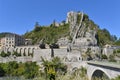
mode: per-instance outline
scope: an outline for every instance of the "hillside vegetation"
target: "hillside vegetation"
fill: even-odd
[[[43,26],[41,26],[37,24],[36,26],[35,24],[35,27],[32,31],[25,33],[24,37],[27,38],[31,38],[33,40],[33,44],[39,43],[42,39],[45,43],[49,44],[57,42],[57,38],[58,39],[62,37],[67,37],[69,34],[69,24],[59,25],[61,26],[57,27],[53,25],[47,26],[49,27]]]
[[[0,38],[5,37],[6,34],[8,34],[8,32],[2,32],[4,33],[0,33]]]

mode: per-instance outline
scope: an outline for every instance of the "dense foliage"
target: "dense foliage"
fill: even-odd
[[[114,79],[111,80],[120,80],[120,75],[118,76]]]
[[[22,55],[22,53],[19,53],[15,51],[12,53],[8,51],[8,52],[1,51],[0,54],[0,56],[5,58],[6,57],[14,56],[15,57],[21,57]],[[33,53],[29,53],[28,51],[28,56],[29,56],[33,57]],[[23,56],[26,56],[25,52],[24,54],[23,52]]]
[[[59,74],[65,74],[67,71],[67,66],[61,62],[60,58],[56,57],[54,57],[51,61],[45,60],[41,57],[42,59],[43,64],[42,62],[42,64],[44,68],[44,72],[46,76],[46,80],[48,78],[50,80],[55,80],[56,76]]]
[[[114,45],[120,46],[120,39],[116,41],[115,41]]]
[[[59,75],[62,75],[66,73],[67,71],[67,66],[61,62],[60,58],[56,57],[53,58],[53,59],[49,61],[48,60],[44,60],[42,57],[42,65],[44,66],[39,66],[35,63],[37,62],[32,62],[20,63],[22,62],[18,63],[15,61],[4,63],[0,63],[0,77],[8,77],[6,76],[13,77],[22,77],[22,76],[26,79],[31,79],[39,77],[41,77],[45,79],[51,79],[49,80],[54,79]]]
[[[55,25],[51,25],[47,27],[45,26],[41,26],[37,24],[36,26],[35,24],[35,27],[33,31],[25,33],[24,37],[27,38],[31,38],[33,41],[32,40],[33,44],[38,43],[42,40],[44,40],[42,41],[49,44],[54,43],[58,40],[56,39],[58,39],[62,37],[68,36],[69,34],[69,25],[67,24],[61,25],[58,27],[53,26]]]
[[[103,59],[108,59],[108,57],[104,54],[102,54],[101,57]]]
[[[0,54],[1,57],[9,57],[11,54],[11,52],[5,53],[3,50]]]
[[[112,44],[114,42],[111,38],[112,36],[107,29],[101,29],[103,30],[99,29],[97,33],[98,42],[99,46],[102,46],[108,44]]]
[[[0,38],[5,37],[6,34],[10,34],[6,32],[4,33],[0,33]]]
[[[39,68],[38,64],[37,66],[35,62],[18,63],[14,61],[12,62],[4,63],[0,63],[0,77],[7,76],[23,76],[28,79],[30,79],[36,77],[38,74]]]

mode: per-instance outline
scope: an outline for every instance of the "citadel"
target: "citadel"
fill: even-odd
[[[68,53],[71,58],[73,55],[74,59],[76,55],[76,60],[77,59],[82,59],[82,55],[89,50],[92,54],[100,54],[98,53],[109,55],[113,53],[113,50],[117,48],[118,47],[114,47],[108,44],[107,44],[102,48],[98,46],[96,37],[96,33],[97,27],[92,28],[94,29],[89,29],[93,26],[91,25],[87,26],[87,25],[84,21],[86,15],[85,14],[81,12],[81,13],[70,11],[72,12],[68,12],[67,15],[66,23],[69,23],[70,25],[70,35],[72,38],[71,42],[67,37],[60,38],[57,43],[59,46],[59,48],[58,49],[54,49],[55,52],[54,53],[56,56],[67,57]],[[47,44],[45,47],[45,49],[42,49],[38,46],[40,45],[31,45],[31,39],[25,39],[21,36],[13,33],[8,33],[10,34],[6,34],[5,37],[1,38],[0,41],[0,47],[1,51],[5,51],[6,52],[10,51],[11,52],[15,51],[19,53],[21,53],[22,56],[24,52],[27,56],[29,52],[30,53],[33,53],[33,59],[35,59],[37,60],[38,55],[41,56],[46,54],[50,54],[50,48]],[[80,17],[79,21],[78,22],[78,17]],[[50,56],[46,56],[47,59]],[[58,25],[57,22],[56,25]],[[37,55],[36,57],[34,56]],[[78,57],[79,55],[79,58],[77,58]],[[62,55],[63,54],[65,55]]]
[[[44,49],[40,47],[40,46],[42,42],[38,45],[31,45],[31,39],[24,39],[23,37],[16,34],[11,33],[6,35],[6,36],[0,39],[0,49],[1,53],[3,51],[7,53],[7,52],[11,52],[11,53],[15,52],[20,53],[21,56],[19,57],[14,56],[6,57],[7,58],[0,57],[0,62],[5,62],[14,61],[23,62],[30,61],[37,62],[40,66],[41,62],[41,57],[45,58],[45,59],[49,60],[53,57],[57,56],[61,58],[65,64],[66,63],[68,65],[68,69],[72,70],[72,69],[76,67],[78,68],[81,66],[87,67],[85,66],[88,64],[84,62],[87,61],[91,61],[89,60],[96,61],[101,61],[100,56],[98,56],[96,55],[104,54],[108,56],[111,54],[113,54],[114,50],[119,49],[119,47],[118,46],[114,46],[107,44],[103,47],[101,47],[98,45],[96,37],[98,28],[97,27],[93,27],[91,23],[91,25],[89,25],[85,23],[86,19],[85,17],[88,17],[82,12],[76,12],[70,11],[72,12],[68,12],[67,15],[66,23],[69,23],[70,33],[71,40],[66,37],[61,38],[55,43],[59,45],[59,48],[50,47],[49,45],[45,44],[45,48]],[[57,22],[56,25],[58,25]],[[55,55],[52,55],[53,54]]]

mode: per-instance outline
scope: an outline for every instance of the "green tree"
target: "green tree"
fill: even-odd
[[[85,77],[87,73],[87,72],[86,68],[82,67],[80,68],[81,74],[80,75],[81,77]]]
[[[104,54],[102,54],[101,58],[102,56],[102,59],[108,59],[106,55]]]
[[[35,25],[34,31],[37,32],[41,30],[41,28],[38,22],[36,22]]]
[[[91,48],[87,48],[86,54],[87,58],[87,60],[92,60],[93,59],[91,55],[92,55],[91,50]]]
[[[14,61],[6,63],[0,63],[0,76],[5,76],[3,75],[8,76],[16,76],[20,77],[18,76],[23,76],[27,79],[31,79],[37,77],[38,76],[39,68],[39,66],[35,63],[37,62],[30,62],[22,63],[18,63]]]
[[[6,57],[7,55],[3,50],[0,55],[2,56],[0,57]]]
[[[108,30],[106,29],[101,29],[103,30],[99,29],[97,32],[97,35],[98,45],[103,47],[104,45],[108,44],[112,44],[111,36]]]
[[[21,56],[21,53],[19,53],[15,51],[14,51],[12,55],[16,56],[17,57]]]
[[[5,72],[1,66],[0,67],[0,77],[3,77],[5,74]]]
[[[12,53],[8,51],[7,54],[7,56],[10,56],[11,54]]]
[[[110,55],[109,57],[109,61],[112,62],[116,62],[115,57],[114,55]]]
[[[116,41],[115,41],[114,45],[120,46],[120,39]]]
[[[17,70],[17,74],[15,75],[20,76],[24,75],[25,69],[25,64],[23,63],[19,63]]]
[[[18,65],[19,64],[15,61],[11,62],[8,63],[7,71],[8,75],[16,76]]]
[[[23,73],[25,78],[30,79],[34,78],[38,75],[39,67],[36,63],[37,62],[29,62],[25,63],[25,68],[24,66],[25,70],[24,73]]]
[[[66,73],[67,69],[67,67],[62,63],[61,62],[60,58],[56,57],[51,60],[52,61],[45,60],[41,57],[43,63],[41,64],[44,66],[44,70],[46,77],[46,79],[49,78],[49,80],[53,80],[51,79],[55,80],[55,78],[57,74],[58,73],[63,72],[61,73]]]

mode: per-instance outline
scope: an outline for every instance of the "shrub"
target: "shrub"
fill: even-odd
[[[114,55],[110,55],[109,57],[109,61],[112,62],[116,62],[115,57]]]
[[[45,44],[43,43],[38,46],[42,49],[45,49]]]
[[[54,43],[49,46],[51,48],[59,48],[59,45]]]
[[[102,59],[108,59],[106,55],[104,54],[102,54],[101,58],[102,56]]]
[[[0,67],[0,77],[3,77],[5,74],[5,72],[1,66]]]

